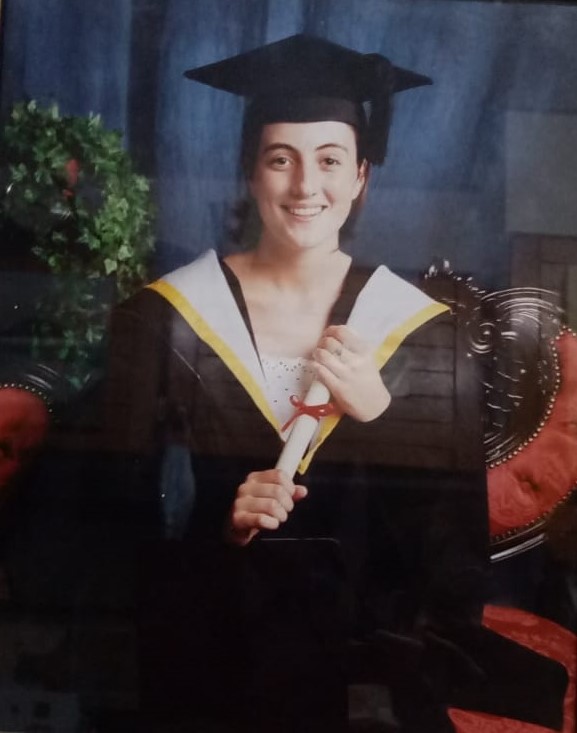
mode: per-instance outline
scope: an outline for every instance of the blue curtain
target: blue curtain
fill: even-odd
[[[403,2],[383,0],[238,0],[98,0],[97,4],[78,0],[5,0],[5,40],[3,56],[2,110],[21,97],[57,100],[65,111],[80,114],[99,111],[108,125],[122,129],[139,166],[154,178],[158,209],[159,271],[182,264],[211,245],[220,247],[225,240],[232,205],[242,193],[237,161],[242,102],[184,79],[182,71],[300,31],[313,32],[362,51],[387,54],[397,63],[433,76],[436,85],[401,94],[397,102],[388,163],[373,175],[371,190],[353,248],[361,258],[403,270],[423,270],[434,255],[449,258],[455,268],[472,273],[488,286],[507,285],[509,253],[504,223],[505,178],[504,125],[506,110],[570,113],[577,111],[577,8],[556,5],[441,1]]]
[[[132,3],[118,0],[99,0],[95,4],[81,0],[4,0],[4,35],[2,47],[2,114],[15,102],[24,99],[36,99],[46,103],[57,101],[63,110],[70,114],[85,115],[91,112],[100,113],[108,126],[117,129],[125,129],[130,71],[130,47],[132,16]]]

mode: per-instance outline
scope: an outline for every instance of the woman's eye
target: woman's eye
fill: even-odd
[[[335,167],[340,165],[340,161],[336,158],[328,156],[323,159],[323,163],[325,167],[330,168]]]
[[[287,168],[290,163],[290,159],[286,156],[277,156],[270,161],[270,163],[274,168],[279,169]]]

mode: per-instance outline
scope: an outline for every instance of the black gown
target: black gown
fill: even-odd
[[[402,731],[452,731],[447,706],[486,711],[554,727],[560,725],[564,668],[481,627],[481,619],[488,568],[487,503],[479,405],[472,361],[454,384],[459,345],[454,317],[445,312],[414,328],[384,366],[383,375],[393,394],[392,405],[381,417],[364,425],[344,416],[318,449],[302,478],[310,492],[277,532],[262,532],[246,549],[227,546],[221,534],[237,488],[248,472],[274,467],[282,445],[278,434],[207,336],[204,320],[193,330],[187,313],[155,288],[142,291],[118,309],[111,325],[102,452],[107,477],[132,501],[141,551],[139,596],[143,698],[146,723],[151,730],[170,730],[170,721],[187,723],[190,730],[347,731],[347,686],[353,683],[385,684],[392,694],[394,712]],[[331,323],[344,323],[372,272],[353,266],[331,316]],[[253,337],[240,286],[226,266],[221,266],[226,285],[249,336]]]

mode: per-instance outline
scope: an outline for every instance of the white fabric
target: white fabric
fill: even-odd
[[[174,287],[188,300],[190,304],[202,317],[210,327],[231,349],[249,372],[263,394],[266,394],[265,382],[258,356],[254,348],[250,335],[223,273],[217,256],[214,250],[209,250],[193,262],[166,275],[162,279]]]
[[[312,382],[314,374],[310,360],[301,357],[297,358],[287,357],[277,357],[262,355],[261,362],[266,381],[266,388],[267,398],[281,427],[294,415],[295,409],[289,398],[293,395],[302,400]]]
[[[380,346],[388,335],[422,310],[436,302],[420,290],[393,273],[386,266],[381,265],[373,273],[360,293],[353,307],[347,323],[362,338],[376,348]]]

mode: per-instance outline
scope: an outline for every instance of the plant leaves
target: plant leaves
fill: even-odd
[[[108,258],[104,260],[105,270],[106,274],[109,275],[117,270],[118,266],[117,260],[113,260],[109,258]]]

